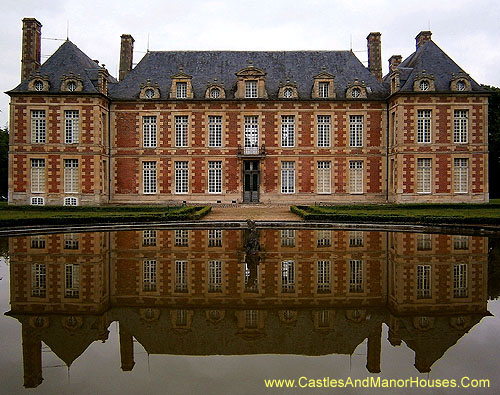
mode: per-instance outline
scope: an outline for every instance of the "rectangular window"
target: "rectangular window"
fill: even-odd
[[[243,291],[250,293],[254,293],[258,292],[258,266],[256,265],[252,265],[252,269],[245,261],[245,269],[244,273],[245,277],[245,290]]]
[[[176,116],[174,117],[175,125],[175,135],[176,147],[187,147],[188,145],[188,116]]]
[[[152,148],[157,146],[157,116],[145,116],[141,119],[143,119],[143,146],[146,148]]]
[[[329,230],[318,230],[317,233],[317,246],[320,247],[327,247],[331,246],[331,231]]]
[[[350,147],[363,147],[363,115],[350,115],[350,125],[349,123],[350,131]]]
[[[211,229],[209,230],[208,231],[208,246],[211,247],[222,247],[222,230],[220,229]]]
[[[331,286],[330,265],[330,261],[325,260],[317,261],[317,289],[318,293],[326,293],[331,291]]]
[[[469,236],[456,235],[454,236],[453,237],[453,249],[456,250],[468,250],[469,248]]]
[[[431,193],[431,182],[432,164],[431,159],[427,158],[418,158],[417,161],[417,193]]]
[[[290,194],[295,193],[295,162],[291,161],[287,161],[285,162],[281,162],[281,194]]]
[[[363,193],[363,161],[349,161],[349,193],[354,194]]]
[[[65,124],[65,144],[74,144],[79,142],[79,110],[64,110]]]
[[[78,250],[79,246],[79,235],[76,233],[68,233],[64,234],[64,249],[69,250]]]
[[[156,161],[144,161],[143,164],[143,194],[155,194],[157,191],[156,181],[157,177],[156,172]]]
[[[284,247],[294,247],[296,238],[294,229],[283,229],[285,230],[281,230],[281,246]]]
[[[63,201],[63,205],[66,206],[78,206],[78,199],[75,197],[69,196],[71,197],[65,197]]]
[[[245,310],[245,327],[250,329],[254,329],[258,327],[258,311],[256,310]]]
[[[184,230],[180,229],[182,230],[175,230],[174,239],[175,237],[175,246],[180,247],[188,247],[189,241],[189,230]]]
[[[157,274],[157,260],[143,260],[143,292],[155,292],[157,288],[156,286]]]
[[[244,116],[244,153],[252,155],[258,154],[259,148],[258,149],[259,143],[259,135],[258,120],[258,116]]]
[[[468,176],[469,172],[468,159],[466,158],[454,158],[454,189],[455,193],[468,193]]]
[[[222,147],[222,116],[208,116],[209,136],[209,147]]]
[[[41,193],[45,192],[46,178],[45,163],[45,159],[31,159],[31,193]]]
[[[453,296],[456,298],[464,298],[468,296],[467,277],[467,264],[454,264],[453,269]]]
[[[208,292],[222,292],[222,261],[209,261],[209,283]]]
[[[281,143],[282,147],[295,147],[295,116],[291,115],[281,116]]]
[[[331,161],[318,161],[317,164],[317,192],[320,193],[327,194],[331,193]]]
[[[208,161],[208,193],[222,193],[222,161]]]
[[[317,118],[317,143],[318,147],[330,147],[331,122],[331,117],[328,115],[318,115]]]
[[[32,264],[31,269],[32,269],[31,273],[32,277],[31,286],[31,296],[33,297],[46,298],[46,264]]]
[[[78,159],[64,159],[64,193],[78,193],[79,189],[79,178]]]
[[[432,235],[430,234],[418,234],[416,235],[417,239],[417,251],[428,251],[432,250]]]
[[[78,264],[65,264],[65,298],[79,298],[79,292],[80,286],[79,282],[80,274],[80,268]]]
[[[175,165],[175,194],[184,194],[188,193],[189,189],[189,180],[188,161],[176,161],[174,167]]]
[[[187,96],[187,83],[185,82],[177,82],[176,85],[176,98],[181,99],[185,99]]]
[[[45,110],[31,110],[31,143],[33,144],[46,143],[46,115]]]
[[[424,299],[431,298],[431,265],[417,265],[417,299]]]
[[[291,293],[295,292],[295,268],[294,261],[283,261],[281,266],[282,288],[282,293]]]
[[[454,110],[454,143],[468,143],[468,110]]]
[[[187,282],[187,261],[176,261],[175,264],[175,292],[186,292],[188,291]]]
[[[32,249],[44,249],[46,245],[46,243],[45,236],[41,235],[37,235],[35,236],[31,236],[30,241],[30,245]]]
[[[362,247],[364,244],[364,232],[362,231],[350,231],[349,234],[349,246],[352,247]]]
[[[187,326],[187,315],[186,310],[176,310],[176,326],[179,327],[183,327]]]
[[[431,118],[432,114],[431,110],[417,110],[417,143],[431,143]]]
[[[145,247],[156,246],[157,244],[157,234],[156,230],[144,230],[143,233],[142,241],[142,245]]]
[[[247,80],[249,81],[245,81],[245,97],[248,98],[256,98],[258,97],[257,86],[257,81],[255,80]]]
[[[329,82],[319,82],[318,85],[318,96],[321,98],[328,98],[329,96]]]
[[[363,292],[363,264],[361,260],[350,260],[350,276],[349,291],[354,293],[358,293]]]

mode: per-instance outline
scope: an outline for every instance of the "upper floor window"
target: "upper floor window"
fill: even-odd
[[[46,115],[45,110],[31,110],[31,143],[33,144],[46,143]]]
[[[192,86],[192,77],[184,72],[182,66],[179,67],[179,72],[172,76],[172,83],[170,89],[169,98],[174,99],[192,99],[194,96]]]
[[[79,110],[64,110],[65,124],[65,144],[74,144],[79,142]]]
[[[431,124],[432,110],[417,110],[417,143],[431,143]]]
[[[76,91],[77,87],[77,85],[75,81],[69,81],[67,84],[67,90],[71,92],[72,92]]]
[[[31,159],[31,193],[41,193],[45,192],[46,177],[45,166],[45,159]]]
[[[468,110],[454,110],[454,143],[468,143]]]
[[[420,80],[419,86],[421,91],[428,91],[430,86],[428,81],[426,80],[422,80],[421,82]]]
[[[34,89],[37,91],[42,91],[44,89],[44,85],[42,81],[40,80],[36,80],[34,83]]]
[[[157,187],[156,182],[157,176],[156,172],[157,168],[156,161],[143,161],[143,194],[155,194],[157,191]]]
[[[329,96],[329,82],[319,82],[318,85],[318,97],[321,98],[328,98]]]
[[[457,81],[456,85],[457,91],[465,91],[466,87],[466,85],[464,81],[462,80],[458,80],[460,81]]]
[[[361,89],[356,87],[351,90],[351,97],[354,98],[359,98],[361,95]]]
[[[258,98],[258,92],[257,87],[258,81],[256,80],[249,80],[245,81],[245,98]]]
[[[147,99],[151,99],[154,98],[155,94],[155,91],[151,88],[149,88],[145,90],[144,95]]]
[[[258,154],[259,138],[258,116],[244,116],[244,150],[245,154]]]
[[[157,146],[157,116],[143,116],[143,146],[146,148],[153,148]]]
[[[187,82],[177,82],[176,85],[176,98],[181,99],[185,99],[187,96]]]
[[[318,147],[330,147],[331,122],[331,118],[330,115],[317,115],[317,143]]]
[[[208,147],[222,147],[222,116],[209,116],[208,119],[209,132],[208,141]]]
[[[350,147],[363,147],[363,115],[350,115],[350,121],[349,125],[350,131]]]
[[[281,143],[282,147],[295,147],[295,116],[291,115],[281,116]]]
[[[174,116],[175,124],[175,137],[176,147],[188,147],[188,116]]]
[[[293,90],[290,88],[285,88],[283,92],[283,97],[286,98],[292,98],[293,96]]]
[[[218,99],[221,95],[220,93],[220,89],[218,88],[212,88],[210,91],[210,97],[214,99]]]

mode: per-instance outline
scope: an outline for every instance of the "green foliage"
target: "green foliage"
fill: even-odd
[[[7,197],[8,185],[8,161],[9,139],[8,129],[0,129],[0,196],[4,196]]]
[[[488,117],[488,132],[489,154],[489,189],[490,197],[500,197],[500,183],[496,182],[494,178],[500,172],[500,88],[483,85],[482,87],[489,91],[491,95],[489,98]]]

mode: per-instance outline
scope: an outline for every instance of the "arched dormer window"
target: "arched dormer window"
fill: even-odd
[[[268,96],[265,84],[266,82],[266,73],[262,70],[254,66],[250,61],[250,65],[236,73],[237,79],[237,88],[235,94],[235,98],[240,99],[244,99],[267,98]]]
[[[417,73],[417,74],[415,78],[413,87],[414,91],[423,92],[428,92],[435,91],[434,78],[433,74],[428,74],[424,69],[421,73]]]
[[[152,83],[150,79],[147,79],[146,83],[141,84],[140,89],[139,98],[142,99],[150,100],[155,99],[159,99],[160,97],[160,93],[159,88],[157,83]]]
[[[362,99],[367,98],[367,88],[364,82],[362,80],[361,82],[356,78],[353,83],[351,83],[347,85],[346,94],[346,98],[349,99]]]
[[[298,98],[298,94],[296,82],[290,82],[290,80],[287,80],[286,83],[280,83],[278,94],[278,97],[284,99],[294,99]]]
[[[471,91],[471,87],[470,76],[467,74],[462,72],[457,74],[452,74],[452,78],[450,82],[450,89],[451,91],[460,92],[467,92]]]
[[[41,92],[45,92],[49,91],[50,85],[49,81],[48,76],[42,76],[39,74],[35,74],[30,80],[28,83],[28,90],[32,91]]]
[[[334,79],[335,77],[331,74],[327,72],[325,67],[322,67],[322,71],[317,75],[313,77],[314,81],[312,90],[311,94],[312,98],[329,99],[335,98],[335,92]]]
[[[223,99],[226,97],[225,94],[224,86],[222,84],[218,83],[216,79],[212,83],[208,83],[207,86],[205,94],[205,98],[208,99]]]
[[[170,93],[170,99],[192,99],[194,96],[191,81],[193,77],[185,73],[181,65],[178,73],[171,77],[172,81]]]
[[[68,74],[70,75],[63,75],[61,81],[62,79],[60,90],[64,92],[79,92],[83,91],[83,81],[81,77],[73,74],[73,73]]]

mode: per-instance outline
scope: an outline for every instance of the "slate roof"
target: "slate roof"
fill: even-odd
[[[344,98],[347,85],[354,82],[355,78],[365,83],[371,90],[368,94],[368,98],[384,98],[388,93],[351,51],[154,51],[146,54],[133,70],[119,84],[109,84],[109,94],[114,99],[134,99],[139,97],[140,85],[150,79],[152,83],[158,83],[162,100],[168,98],[172,81],[171,77],[179,72],[179,67],[182,66],[185,73],[191,76],[194,93],[194,98],[204,98],[207,85],[215,80],[224,84],[227,99],[234,98],[237,79],[235,73],[249,66],[250,61],[258,68],[266,72],[266,88],[270,99],[277,98],[280,82],[285,83],[288,79],[292,82],[296,82],[299,96],[303,99],[310,99],[315,75],[320,74],[324,65],[325,71],[335,76],[335,89],[337,98]]]
[[[88,93],[98,93],[97,85],[98,71],[101,67],[91,59],[74,44],[71,41],[67,40],[58,48],[54,54],[47,59],[35,73],[48,77],[50,85],[49,92],[60,92],[61,80],[62,76],[72,73],[82,78],[83,84],[83,92]],[[27,78],[19,85],[9,92],[28,92],[28,84],[31,78]],[[109,82],[116,82],[115,78],[111,77]]]

